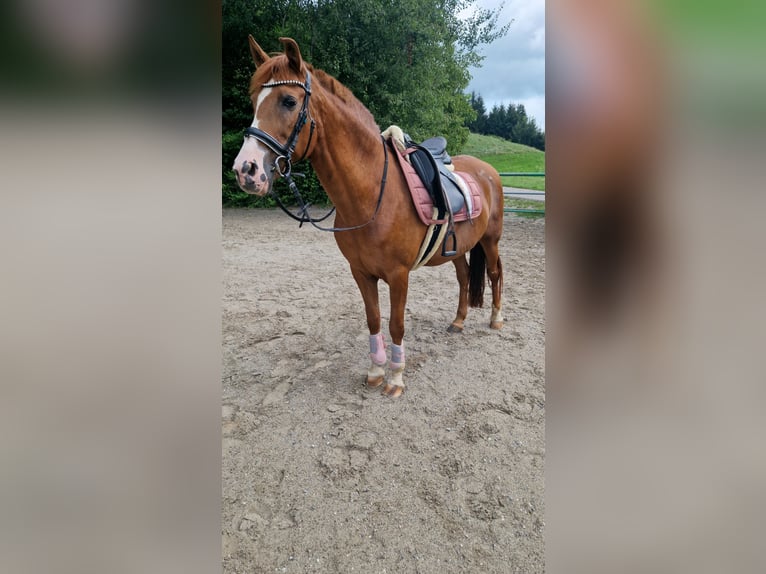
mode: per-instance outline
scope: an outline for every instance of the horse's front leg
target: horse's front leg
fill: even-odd
[[[391,381],[386,384],[383,390],[383,394],[392,398],[400,397],[404,390],[403,373],[405,365],[405,356],[403,340],[404,332],[404,314],[407,296],[409,270],[405,268],[389,279],[391,315],[389,329],[392,341],[391,348],[391,364],[392,376]]]
[[[378,290],[378,278],[367,275],[352,268],[352,274],[362,295],[365,306],[368,327],[370,334],[370,355],[371,363],[367,375],[367,385],[372,388],[376,388],[382,384],[384,379],[386,362],[386,353],[384,339],[380,329],[381,323]]]

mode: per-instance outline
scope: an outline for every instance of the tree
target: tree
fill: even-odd
[[[487,120],[486,109],[482,96],[472,92],[470,98],[470,104],[476,115],[475,119],[468,123],[469,130],[475,133],[485,133]]]
[[[495,135],[508,140],[530,146],[545,151],[545,135],[538,127],[534,119],[529,117],[523,104],[509,104],[506,108],[505,104],[495,104],[488,114],[486,114],[483,100],[481,96],[471,92],[469,102],[478,116],[466,124],[471,131],[482,134]]]
[[[505,139],[509,139],[505,132],[505,128],[507,121],[507,112],[503,103],[499,105],[495,104],[488,115],[486,124],[487,134],[501,137]]]
[[[306,60],[334,76],[351,90],[370,110],[381,128],[397,123],[417,141],[435,135],[446,136],[452,154],[461,149],[468,137],[467,124],[474,119],[475,113],[464,90],[469,80],[468,67],[481,61],[476,48],[505,34],[509,26],[499,26],[497,21],[499,10],[477,10],[467,18],[459,18],[457,14],[473,5],[474,0],[298,0],[223,0],[223,133],[239,132],[252,121],[252,109],[247,93],[252,66],[247,45],[247,35],[251,32],[266,51],[279,51],[278,36],[289,36],[297,41]],[[236,138],[224,137],[224,171],[228,172],[236,149],[231,148]]]

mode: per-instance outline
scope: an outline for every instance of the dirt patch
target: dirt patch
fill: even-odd
[[[223,304],[223,567],[225,573],[389,572],[447,573],[468,572],[544,572],[544,278],[544,220],[525,219],[507,214],[500,250],[504,268],[504,330],[489,330],[489,308],[470,310],[463,335],[446,333],[457,307],[457,287],[452,264],[412,273],[405,318],[406,394],[394,401],[364,387],[369,347],[362,299],[331,234],[303,228],[280,212],[265,210],[225,210],[223,216],[224,299]],[[388,288],[381,282],[381,304],[387,340]]]

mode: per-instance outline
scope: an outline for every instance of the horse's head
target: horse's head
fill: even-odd
[[[256,67],[250,86],[250,96],[253,104],[254,118],[252,125],[245,130],[245,139],[233,167],[240,188],[249,193],[262,196],[270,191],[275,176],[288,175],[294,151],[298,154],[296,160],[309,155],[314,126],[309,114],[308,106],[311,90],[311,79],[308,66],[303,62],[297,42],[288,38],[279,38],[284,47],[284,53],[273,57],[268,56],[255,41],[253,37],[249,36],[250,51]]]

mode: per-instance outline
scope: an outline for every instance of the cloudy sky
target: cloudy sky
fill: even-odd
[[[529,116],[534,117],[539,127],[545,128],[545,0],[505,0],[499,21],[501,25],[514,19],[506,35],[488,46],[481,46],[480,52],[485,58],[480,68],[470,68],[472,79],[467,89],[481,95],[488,111],[496,104],[520,103],[524,105]],[[476,0],[476,6],[484,8],[497,9],[504,0]]]

